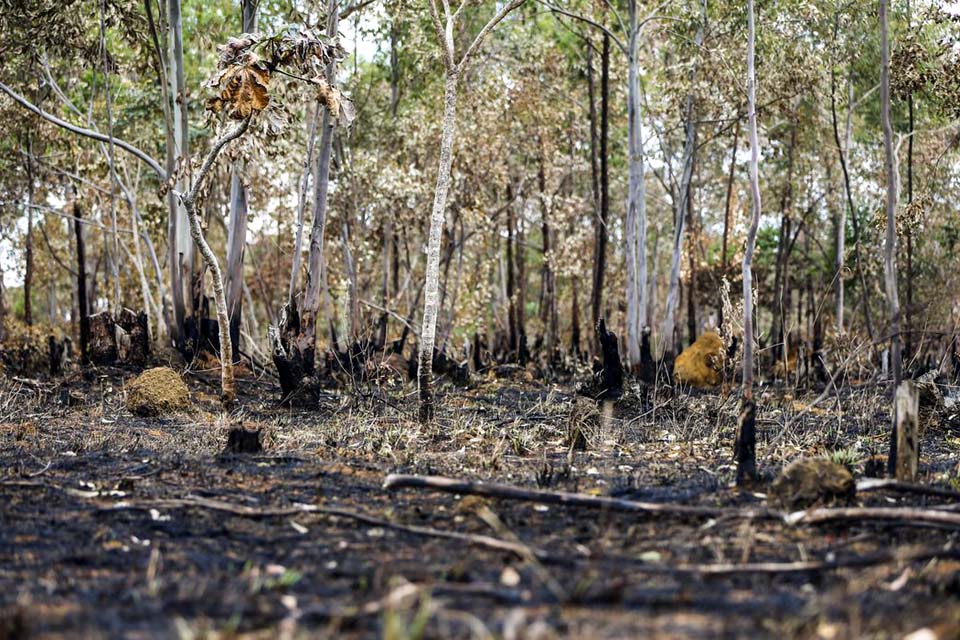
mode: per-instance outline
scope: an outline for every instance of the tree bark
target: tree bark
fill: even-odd
[[[888,26],[888,0],[879,0],[879,15],[881,35],[881,77],[880,100],[885,156],[886,192],[886,229],[884,249],[884,263],[885,285],[890,323],[891,355],[894,387],[900,384],[902,367],[900,325],[900,309],[896,265],[897,238],[896,233],[896,224],[898,189],[897,160],[893,143],[890,95]]]
[[[181,0],[167,0],[168,20],[168,92],[172,107],[170,117],[173,147],[168,146],[167,159],[167,175],[173,175],[173,170],[178,163],[184,167],[189,167],[189,135],[188,112],[186,105],[186,86],[183,51]],[[176,329],[173,333],[179,337],[180,349],[186,348],[185,322],[188,314],[194,314],[192,303],[194,248],[191,239],[190,221],[184,205],[170,194],[170,219],[168,225],[169,247],[168,259],[171,278],[171,293],[173,301]],[[182,194],[191,186],[188,174],[185,179],[178,177],[172,190]]]
[[[221,403],[227,407],[231,406],[236,396],[233,365],[233,351],[230,331],[224,329],[229,327],[229,316],[221,270],[217,258],[204,237],[200,213],[197,209],[197,198],[203,183],[210,171],[215,160],[225,146],[245,133],[250,123],[248,118],[225,134],[215,142],[205,159],[190,191],[180,198],[188,214],[192,239],[197,246],[206,266],[210,271],[214,292],[214,300],[217,313],[221,368]]]
[[[748,0],[748,51],[747,55],[748,75],[748,109],[750,148],[750,173],[751,191],[753,203],[751,224],[749,228],[742,271],[744,304],[743,387],[743,396],[746,401],[752,401],[754,373],[753,350],[753,322],[752,267],[753,257],[761,214],[761,197],[759,183],[759,145],[757,125],[756,100],[755,51],[755,27],[754,0]]]
[[[756,478],[755,430],[756,406],[753,399],[753,382],[754,378],[753,345],[752,262],[761,213],[761,198],[759,184],[759,146],[757,126],[755,58],[755,23],[754,0],[748,0],[748,41],[747,58],[749,134],[751,154],[749,166],[750,170],[751,191],[753,202],[751,224],[749,228],[742,271],[744,304],[743,389],[740,416],[735,444],[736,476],[738,486],[744,486]]]
[[[89,339],[90,333],[86,269],[85,248],[83,234],[82,211],[77,194],[74,189],[73,194],[73,213],[74,231],[76,243],[77,277],[77,303],[79,319],[79,344],[81,359],[81,364],[89,364]]]
[[[846,149],[841,142],[836,110],[835,91],[835,82],[832,82],[831,99],[831,105],[832,125],[835,144],[838,151],[844,182],[845,193],[854,233],[854,255],[855,267],[861,286],[861,303],[868,336],[872,342],[874,338],[873,322],[869,304],[869,293],[866,286],[866,281],[861,262],[860,245],[860,232],[859,219],[854,205],[849,170],[847,163],[847,156],[851,139],[851,122],[853,103],[853,92],[852,77],[848,81],[847,144]],[[835,26],[835,35],[840,25],[836,21]]]
[[[32,286],[34,270],[34,253],[33,240],[34,206],[33,202],[34,184],[31,143],[28,137],[27,144],[28,149],[27,162],[27,197],[26,201],[27,217],[27,228],[25,242],[25,271],[23,284],[24,300],[24,320],[28,327],[33,324],[32,305]]]
[[[608,140],[609,126],[609,84],[610,38],[604,34],[601,58],[600,123],[599,142],[598,146],[599,154],[599,217],[596,222],[593,268],[593,285],[591,301],[593,323],[595,327],[603,317],[603,294],[606,264],[606,249],[608,238],[609,202]]]
[[[731,153],[730,166],[728,173],[725,202],[721,252],[721,273],[726,276],[728,269],[728,243],[731,215],[731,202],[734,184],[734,176],[736,164],[736,157],[738,146],[738,140],[740,128],[738,122],[734,129],[734,135]],[[718,326],[722,326],[724,321],[723,314],[723,309],[722,292],[717,302],[718,316]]]
[[[688,204],[692,176],[696,137],[695,103],[696,97],[695,89],[698,66],[696,60],[690,72],[689,82],[690,88],[685,102],[684,115],[686,123],[686,137],[683,154],[683,171],[679,188],[679,201],[675,208],[675,230],[668,289],[662,335],[661,339],[664,346],[663,353],[668,356],[676,355],[675,335],[676,313],[679,294],[680,262],[683,240],[686,212]],[[695,37],[695,50],[697,57],[704,38],[704,26],[702,22]]]
[[[646,209],[644,157],[640,108],[639,69],[639,28],[637,0],[630,0],[628,8],[629,12],[628,84],[627,101],[628,125],[628,193],[625,231],[627,321],[627,357],[629,368],[636,369],[640,364],[641,332],[646,323]]]
[[[459,69],[449,69],[446,74],[440,157],[433,207],[430,218],[430,227],[428,243],[424,293],[424,308],[421,331],[418,364],[418,383],[420,402],[419,418],[422,423],[432,420],[434,413],[432,386],[432,366],[439,298],[439,265],[442,234],[452,161],[453,140],[456,127],[456,110]]]

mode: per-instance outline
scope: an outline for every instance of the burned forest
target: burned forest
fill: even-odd
[[[940,0],[0,0],[0,640],[44,638],[302,638],[465,639],[764,638],[949,640],[960,633],[960,1]]]

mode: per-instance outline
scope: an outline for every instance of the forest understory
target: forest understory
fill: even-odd
[[[758,387],[757,457],[762,480],[745,490],[735,488],[732,454],[739,402],[735,394],[663,389],[642,393],[634,382],[605,410],[575,393],[574,385],[474,374],[467,388],[440,385],[441,411],[429,426],[416,421],[416,389],[388,381],[322,397],[320,410],[277,409],[278,384],[268,372],[238,371],[241,404],[229,415],[220,411],[216,370],[188,374],[191,409],[153,418],[139,418],[125,409],[132,371],[104,367],[48,381],[8,377],[0,393],[0,630],[2,637],[175,637],[594,638],[661,637],[900,638],[926,628],[944,639],[960,633],[960,556],[958,524],[865,519],[790,524],[769,494],[771,481],[785,464],[801,456],[827,457],[852,469],[862,488],[850,505],[922,509],[955,515],[960,489],[954,451],[960,442],[960,420],[944,408],[923,430],[919,481],[925,492],[893,490],[863,482],[874,455],[887,451],[890,403],[874,383],[848,386],[825,402],[783,384]],[[692,513],[627,512],[612,506],[554,504],[549,498],[511,499],[383,486],[388,474],[439,476],[661,505],[703,507]],[[238,424],[261,431],[262,453],[226,454],[227,431]]]

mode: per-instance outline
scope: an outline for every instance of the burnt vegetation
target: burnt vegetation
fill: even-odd
[[[496,2],[155,2],[41,0],[0,11],[0,382],[0,637],[329,638],[956,638],[960,632],[960,344],[957,331],[958,151],[959,13],[929,2],[734,3],[549,0]]]

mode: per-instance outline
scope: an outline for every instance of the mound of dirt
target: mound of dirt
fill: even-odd
[[[803,509],[818,503],[848,502],[855,496],[856,484],[850,471],[844,466],[825,458],[798,459],[785,468],[772,484],[771,493],[777,503],[786,508],[795,509]]]
[[[698,388],[714,387],[720,384],[724,358],[723,345],[722,341],[718,334],[712,331],[708,331],[703,334],[689,347],[685,349],[676,359],[673,371],[675,382]]]
[[[126,403],[127,409],[137,416],[157,416],[168,412],[186,409],[189,405],[189,390],[177,372],[167,367],[160,367],[146,370],[133,380],[129,385]]]

